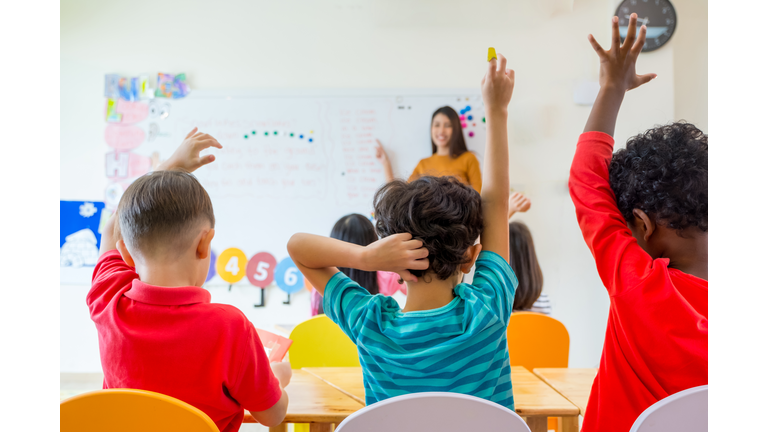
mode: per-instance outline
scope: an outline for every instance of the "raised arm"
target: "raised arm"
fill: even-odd
[[[530,209],[531,203],[530,199],[521,193],[517,192],[512,192],[509,197],[508,207],[508,219],[511,219],[514,214],[519,212],[522,213],[526,212]]]
[[[376,153],[375,157],[382,165],[384,171],[385,177],[385,181],[388,183],[394,180],[394,176],[390,161],[387,154],[380,141],[376,138]]]
[[[101,241],[99,255],[100,256],[109,251],[117,249],[116,243],[121,237],[119,223],[117,223],[118,217],[117,211],[114,212],[106,222],[102,230],[101,237]]]
[[[200,156],[200,152],[205,149],[210,147],[223,148],[221,144],[214,138],[208,134],[200,133],[196,127],[195,127],[171,156],[170,158],[163,162],[158,166],[158,170],[183,170],[191,173],[201,167],[214,161],[216,156],[212,155]]]
[[[508,107],[514,89],[514,71],[506,68],[506,58],[499,54],[499,61],[495,57],[489,62],[487,72],[481,84],[486,113],[487,131],[486,146],[482,176],[483,187],[481,192],[484,226],[481,238],[482,249],[496,253],[508,261],[509,257],[508,238],[508,202],[509,180],[508,139],[507,129]]]
[[[640,28],[639,37],[635,38],[637,15],[632,14],[625,43],[621,46],[617,18],[613,18],[612,43],[610,51],[604,51],[590,34],[589,39],[600,58],[600,80],[601,88],[583,133],[579,139],[570,172],[569,188],[583,236],[595,259],[599,275],[611,295],[619,293],[622,289],[634,287],[645,276],[652,265],[652,258],[641,249],[634,238],[617,206],[614,194],[610,186],[608,169],[612,156],[614,141],[612,137],[620,106],[626,91],[644,84],[654,78],[656,74],[636,75],[635,63],[645,41],[645,27]]]
[[[425,259],[429,253],[420,240],[414,239],[407,233],[397,234],[383,238],[365,247],[335,239],[304,233],[297,233],[292,236],[288,243],[287,248],[292,259],[301,272],[322,295],[330,278],[339,271],[337,267],[354,268],[367,271],[388,271],[397,273],[405,280],[418,280],[407,269],[422,270],[428,268],[429,262]]]
[[[611,48],[606,52],[590,33],[588,38],[600,60],[600,71],[599,75],[600,89],[583,132],[598,131],[613,136],[618,113],[625,93],[656,78],[656,74],[637,75],[635,69],[636,61],[643,47],[646,37],[646,27],[642,25],[638,38],[636,29],[637,15],[633,13],[630,17],[627,36],[622,45],[619,30],[618,17],[612,17],[612,39]]]

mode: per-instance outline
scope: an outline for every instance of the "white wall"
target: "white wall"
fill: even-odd
[[[534,203],[529,213],[520,216],[532,229],[545,277],[545,289],[554,301],[554,316],[566,323],[571,336],[571,367],[593,367],[598,364],[609,303],[577,226],[566,183],[575,144],[590,108],[573,104],[572,92],[578,80],[597,80],[597,60],[585,36],[590,32],[607,45],[610,19],[617,3],[612,0],[580,0],[380,1],[347,0],[327,1],[134,1],[129,4],[88,0],[66,0],[61,4],[61,200],[101,200],[106,182],[103,175],[103,74],[111,73],[131,74],[165,72],[186,72],[192,89],[337,88],[461,88],[477,86],[484,71],[487,46],[492,46],[509,58],[509,67],[516,70],[517,83],[510,111],[511,184],[527,193]],[[653,125],[682,117],[706,127],[706,13],[695,12],[706,2],[676,0],[680,25],[670,45],[641,57],[639,70],[660,74],[651,85],[627,95],[616,134],[617,142]],[[61,286],[61,371],[88,372],[100,370],[96,333],[85,306],[86,286]],[[271,301],[275,309],[245,312],[274,314],[276,323],[298,322],[308,315],[308,296],[298,295],[289,309]],[[682,11],[696,13],[696,24],[688,25]],[[703,48],[695,36],[704,32]]]

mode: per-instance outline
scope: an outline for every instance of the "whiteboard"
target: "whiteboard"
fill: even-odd
[[[216,218],[216,233],[211,246],[216,254],[230,247],[240,248],[248,257],[260,252],[270,252],[279,262],[287,256],[286,244],[291,235],[299,231],[327,236],[335,222],[346,214],[357,213],[371,217],[374,192],[385,182],[382,166],[375,158],[375,140],[379,138],[387,150],[396,177],[407,178],[420,159],[431,156],[430,128],[432,112],[446,104],[459,112],[466,109],[464,135],[469,149],[474,152],[482,164],[485,140],[484,112],[479,89],[467,90],[364,90],[280,92],[229,91],[225,92],[196,91],[181,100],[155,99],[150,102],[147,117],[129,126],[136,132],[132,136],[122,124],[110,126],[104,138],[113,143],[117,132],[131,138],[133,145],[113,145],[106,154],[105,173],[109,180],[105,198],[108,208],[115,208],[122,190],[136,177],[149,170],[149,160],[166,160],[194,126],[216,138],[224,148],[207,151],[216,155],[216,161],[194,172],[210,195]],[[219,276],[214,276],[206,285],[225,284]],[[130,110],[125,109],[124,120],[131,120]],[[139,130],[144,132],[144,138],[138,146]],[[249,284],[244,277],[238,284]]]

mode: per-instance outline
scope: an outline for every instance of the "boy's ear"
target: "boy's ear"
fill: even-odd
[[[471,257],[471,260],[460,267],[462,273],[467,274],[470,272],[479,254],[482,250],[482,245],[479,243],[469,247],[466,254]]]
[[[655,220],[652,218],[642,210],[635,208],[633,211],[633,215],[635,218],[635,224],[643,238],[646,243],[651,236],[655,232],[656,226]]]
[[[135,268],[135,263],[133,258],[127,248],[123,240],[121,239],[116,242],[116,246],[124,262],[129,266]]]
[[[196,255],[198,259],[203,259],[207,258],[210,253],[210,245],[215,233],[215,229],[211,229],[205,232],[204,232],[197,246]]]

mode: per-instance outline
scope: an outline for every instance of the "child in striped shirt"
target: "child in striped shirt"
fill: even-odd
[[[329,238],[307,234],[295,234],[288,243],[288,250],[297,267],[323,295],[325,313],[356,343],[363,371],[367,404],[408,393],[437,391],[462,393],[484,398],[514,410],[506,330],[512,309],[517,280],[508,262],[508,163],[507,112],[514,85],[514,72],[506,69],[506,59],[500,55],[498,60],[492,59],[482,83],[482,92],[486,110],[487,136],[482,194],[451,177],[422,177],[412,182],[392,181],[378,191],[374,199],[377,231],[381,239],[365,247]],[[402,310],[391,297],[373,295],[339,271],[337,267],[396,272],[408,284],[406,305]],[[461,283],[462,273],[468,273],[474,264],[476,268],[472,284]]]

